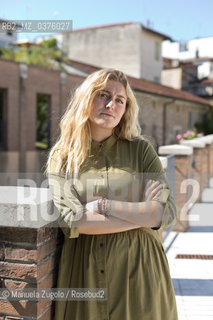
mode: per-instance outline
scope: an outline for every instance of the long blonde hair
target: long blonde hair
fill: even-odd
[[[91,144],[92,139],[89,118],[93,102],[94,99],[99,92],[104,89],[108,80],[114,80],[122,83],[126,90],[127,98],[126,110],[119,124],[113,129],[113,133],[122,139],[132,140],[135,137],[140,136],[141,129],[139,124],[138,117],[139,108],[136,99],[124,73],[118,70],[112,69],[103,69],[89,75],[84,81],[76,90],[71,100],[68,105],[67,109],[60,122],[61,135],[50,151],[46,167],[46,172],[49,172],[51,159],[54,152],[58,151],[59,156],[57,160],[57,165],[55,169],[55,173],[66,172],[66,175],[78,171],[81,165],[87,157]]]

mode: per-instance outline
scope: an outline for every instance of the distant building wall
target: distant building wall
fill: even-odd
[[[74,60],[102,68],[114,68],[122,70],[126,74],[137,78],[141,78],[160,83],[161,79],[161,72],[163,65],[161,50],[161,43],[165,37],[160,34],[142,26],[140,23],[127,23],[125,24],[120,24],[81,29],[56,35],[39,37],[36,41],[37,42],[50,38],[56,38],[61,49],[66,53],[71,60]]]
[[[14,23],[10,24],[10,22],[9,21],[5,21],[0,19],[0,26],[1,30],[0,35],[0,47],[5,47],[10,44],[11,44],[17,40],[17,32],[15,32],[11,30],[8,29],[13,28],[15,27]],[[9,23],[6,27],[6,25],[3,25],[7,23]],[[4,30],[5,28],[5,32]]]
[[[104,28],[99,28],[75,31],[69,34],[69,38],[65,34],[64,43],[69,42],[69,49],[68,54],[69,58],[89,64],[106,68],[115,68],[120,69],[127,74],[137,77],[140,77],[140,40],[141,28],[140,24],[131,24],[127,25],[121,25]]]
[[[140,70],[141,70],[140,77],[148,80],[156,82],[161,83],[161,71],[163,68],[163,63],[161,51],[161,43],[163,39],[157,35],[146,30],[142,29],[141,36],[141,49],[140,53],[141,57],[141,61]]]
[[[38,93],[50,95],[50,111],[49,115],[50,135],[50,146],[53,145],[60,133],[59,124],[60,120],[66,109],[72,93],[84,79],[84,77],[73,75],[66,75],[65,82],[61,82],[61,72],[34,66],[28,66],[26,79],[20,79],[20,64],[13,62],[4,60],[0,60],[0,68],[1,72],[0,83],[0,89],[7,89],[7,111],[6,118],[7,122],[6,143],[6,148],[0,151],[0,172],[9,171],[14,171],[18,172],[18,167],[19,161],[18,154],[26,153],[25,158],[26,160],[25,169],[30,171],[37,170],[41,166],[37,162],[41,159],[45,159],[44,153],[49,151],[42,151],[42,156],[39,155],[35,145],[36,139],[36,98]],[[201,120],[203,114],[208,110],[208,106],[191,102],[187,102],[155,94],[149,94],[138,90],[134,90],[140,107],[140,112],[139,119],[144,134],[150,137],[156,147],[163,144],[168,144],[173,142],[177,133],[184,133],[187,129],[192,127],[197,120]]]
[[[25,138],[25,150],[35,150],[36,120],[36,97],[38,93],[50,95],[50,127],[51,143],[52,145],[59,131],[57,130],[60,119],[68,104],[72,91],[82,82],[83,78],[75,75],[66,75],[66,84],[61,84],[60,77],[60,72],[34,66],[28,66],[27,71],[27,79],[20,79],[20,65],[21,64],[5,60],[0,60],[0,68],[1,72],[0,83],[0,88],[7,90],[6,108],[7,130],[6,135],[7,139],[6,144],[6,151],[12,151],[19,150],[20,139]]]
[[[201,105],[195,103],[182,101],[180,100],[169,98],[148,94],[142,92],[136,91],[136,97],[140,107],[139,118],[140,123],[142,128],[142,133],[150,139],[156,148],[159,145],[175,143],[176,139],[176,135],[179,133],[184,133],[188,130],[193,128],[196,122],[201,121],[204,114],[206,113],[207,109]]]
[[[171,42],[168,40],[163,42],[163,44],[162,49],[163,47],[162,53],[163,57],[174,59],[178,59],[182,60],[191,59],[198,57],[213,57],[213,37],[207,37],[209,38],[205,38],[193,39],[186,42],[184,44],[180,42]]]
[[[177,89],[181,89],[182,87],[182,69],[180,68],[171,68],[173,69],[168,69],[162,70],[161,75],[161,81],[162,85],[168,86]]]

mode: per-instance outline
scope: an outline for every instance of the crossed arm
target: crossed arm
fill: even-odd
[[[82,218],[79,220],[77,222],[79,233],[86,234],[99,234],[120,232],[138,228],[143,227],[153,228],[157,227],[158,228],[161,224],[164,207],[162,203],[155,200],[160,197],[162,189],[160,182],[156,181],[149,180],[145,188],[142,202],[126,202],[111,200],[110,202],[111,210],[110,208],[111,213],[109,217],[100,214],[98,210],[97,204],[97,200],[89,203],[86,206],[86,210]]]

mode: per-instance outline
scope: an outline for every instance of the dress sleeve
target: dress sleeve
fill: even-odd
[[[175,202],[167,179],[166,174],[163,168],[160,160],[156,152],[152,146],[148,142],[144,142],[143,155],[143,164],[144,180],[150,180],[148,179],[156,180],[160,181],[163,186],[162,194],[161,194],[160,198],[155,198],[154,200],[158,201],[165,205],[162,220],[161,225],[156,228],[151,228],[154,229],[165,228],[175,224],[177,215],[177,210]]]
[[[66,237],[71,238],[78,238],[79,234],[78,228],[75,222],[80,219],[83,213],[84,208],[79,199],[78,194],[71,180],[65,178],[65,174],[61,174],[55,173],[55,169],[57,162],[57,151],[52,156],[49,168],[48,177],[50,190],[52,194],[53,198],[54,205],[55,205],[59,212],[58,225],[60,226]]]

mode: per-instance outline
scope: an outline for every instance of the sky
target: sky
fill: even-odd
[[[127,22],[131,21],[141,23],[146,26],[148,25],[155,30],[170,36],[173,40],[178,41],[188,40],[199,37],[208,37],[213,36],[213,0],[157,0],[61,0],[0,0],[0,18],[8,20],[72,20],[73,25],[73,29],[113,23]],[[40,35],[36,33],[18,33],[18,39],[28,38],[31,40]]]

